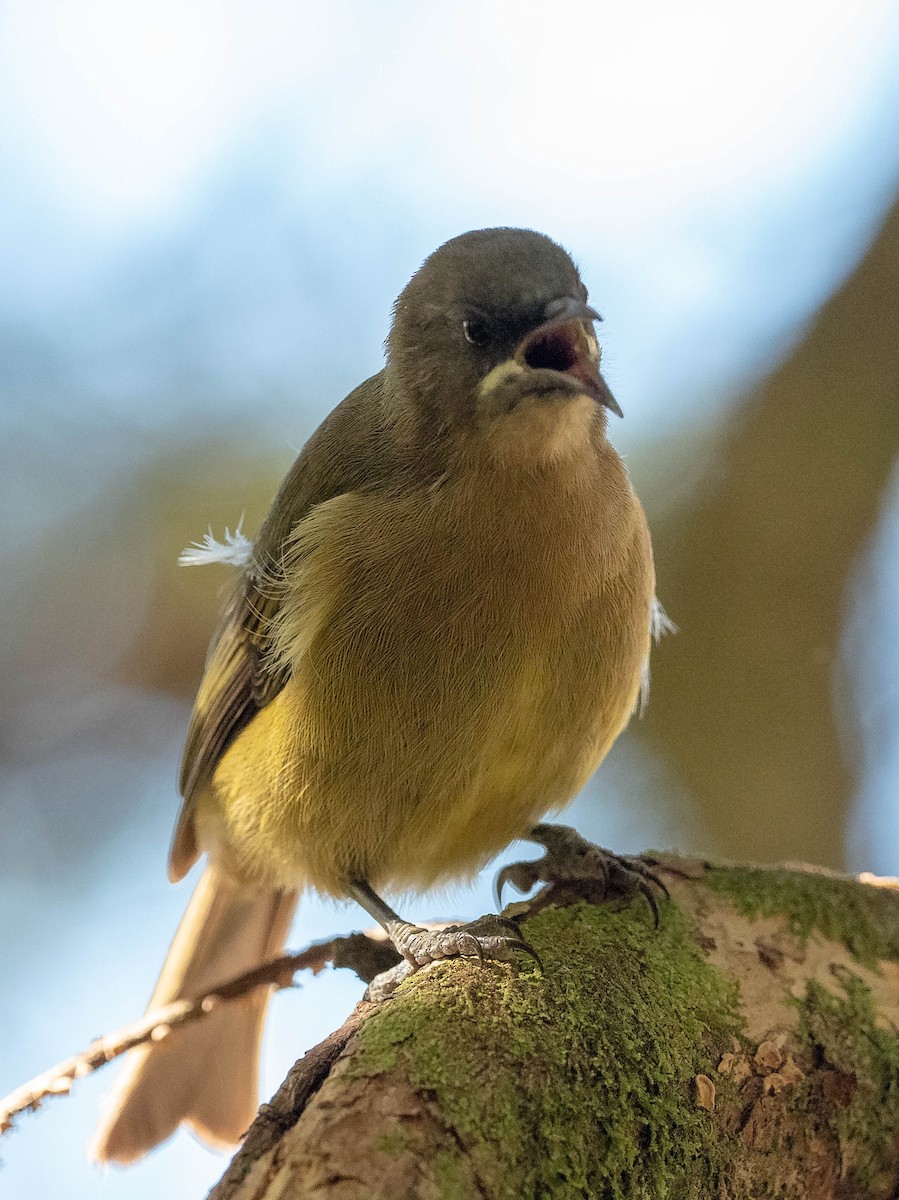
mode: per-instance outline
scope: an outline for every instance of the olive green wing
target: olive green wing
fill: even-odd
[[[219,761],[233,740],[282,689],[289,678],[289,667],[271,661],[271,628],[279,610],[286,583],[282,567],[292,532],[314,506],[347,491],[373,486],[391,470],[390,440],[381,425],[380,376],[375,376],[349,395],[315,432],[287,475],[255,542],[250,560],[224,610],[210,647],[204,674],[194,706],[181,764],[179,785],[183,800],[168,861],[171,880],[181,879],[200,855],[194,820],[197,798],[212,778]]]
[[[194,825],[195,800],[210,779],[222,755],[234,739],[263,707],[277,695],[288,678],[286,669],[273,670],[266,662],[267,641],[266,626],[277,610],[277,600],[263,597],[254,569],[246,570],[226,606],[210,647],[204,674],[194,705],[180,767],[179,788],[184,800],[176,827],[169,859],[169,876],[174,880],[181,879],[200,855]]]

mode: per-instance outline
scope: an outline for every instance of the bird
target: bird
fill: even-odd
[[[196,995],[280,953],[302,891],[357,902],[380,923],[411,968],[445,957],[509,958],[527,945],[516,928],[499,916],[437,932],[406,922],[383,897],[471,878],[514,839],[532,836],[550,846],[542,818],[565,807],[591,776],[631,717],[645,688],[652,635],[662,624],[646,517],[623,462],[607,437],[608,414],[622,414],[602,373],[596,313],[570,253],[542,232],[503,227],[470,231],[445,242],[425,260],[395,301],[383,367],[338,404],[310,438],[286,476],[253,543],[228,543],[243,564],[212,641],[188,730],[179,780],[183,803],[170,850],[169,878],[179,881],[203,855],[207,861],[165,961],[150,1007]],[[257,1113],[259,1045],[268,995],[260,990],[163,1040],[133,1049],[109,1100],[91,1149],[98,1161],[132,1162],[184,1124],[212,1147],[234,1146]]]

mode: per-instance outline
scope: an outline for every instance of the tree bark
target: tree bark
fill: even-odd
[[[460,961],[436,964],[414,976],[381,1005],[361,1003],[344,1027],[298,1062],[271,1104],[265,1106],[210,1200],[402,1200],[572,1198],[677,1200],[764,1197],[871,1200],[896,1196],[899,1172],[899,894],[892,888],[809,870],[725,867],[667,857],[655,862],[671,891],[656,929],[643,901],[598,906],[583,902],[512,906],[543,962],[478,965]]]

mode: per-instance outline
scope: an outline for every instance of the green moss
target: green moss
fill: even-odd
[[[471,1200],[471,1173],[463,1168],[458,1156],[446,1151],[438,1151],[433,1160],[433,1175],[438,1191],[439,1200]]]
[[[526,923],[525,931],[546,964],[545,976],[527,962],[484,968],[458,963],[441,965],[405,984],[395,999],[363,1024],[351,1075],[375,1075],[400,1068],[417,1089],[432,1095],[460,1143],[459,1151],[491,1197],[623,1200],[688,1200],[715,1194],[708,1174],[725,1171],[732,1147],[713,1117],[695,1105],[693,1079],[699,1071],[709,1072],[740,1027],[737,989],[703,960],[678,909],[666,902],[658,931],[638,904],[620,911],[587,905],[546,911]],[[449,1200],[457,1194],[447,1152],[440,1163],[439,1194]]]
[[[899,960],[899,893],[889,889],[862,885],[856,881],[797,871],[715,866],[703,878],[709,887],[728,897],[742,913],[750,917],[784,915],[788,919],[792,932],[804,942],[814,929],[825,937],[844,944],[860,963],[873,968],[880,959]]]
[[[402,1130],[397,1130],[381,1137],[377,1145],[378,1149],[391,1157],[397,1157],[407,1149],[409,1143],[407,1138]]]
[[[810,1112],[822,1112],[842,1151],[851,1146],[851,1155],[846,1162],[847,1184],[853,1183],[867,1194],[887,1194],[895,1182],[895,1168],[891,1165],[894,1157],[889,1151],[899,1124],[899,1038],[895,1032],[877,1027],[875,1001],[866,983],[847,970],[840,977],[844,995],[838,995],[812,980],[800,1005],[799,1035],[822,1069],[813,1076],[815,1088],[828,1088],[823,1103],[809,1103]]]

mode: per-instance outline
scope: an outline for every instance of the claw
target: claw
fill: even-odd
[[[473,952],[465,953],[461,956],[477,959],[480,967],[484,967],[485,963],[485,958],[481,944],[476,937],[469,933],[463,934],[463,943],[466,948],[473,947]]]
[[[502,909],[502,892],[505,886],[510,885],[522,893],[528,892],[541,877],[540,867],[542,860],[535,860],[508,864],[499,871],[494,883],[494,892],[498,908]]]
[[[501,910],[503,906],[502,901],[502,892],[505,886],[513,883],[512,877],[515,873],[517,864],[508,864],[499,871],[495,880],[494,887],[495,895],[497,903],[497,907]]]
[[[533,899],[536,904],[551,902],[551,898],[561,888],[583,889],[598,902],[615,893],[626,895],[639,891],[646,900],[656,927],[660,925],[660,911],[654,887],[666,896],[670,895],[667,886],[642,860],[616,855],[588,842],[571,827],[549,824],[538,824],[527,837],[544,847],[545,855],[539,860],[508,864],[499,871],[495,881],[495,893],[498,906],[502,907],[502,891],[509,882],[521,892],[529,891],[538,881],[548,885]]]
[[[524,938],[519,938],[513,943],[513,948],[521,951],[529,955],[537,964],[540,969],[541,973],[545,973],[542,960],[534,948]]]
[[[660,923],[660,916],[657,899],[648,884],[644,881],[641,881],[640,890],[647,902],[652,914],[654,926],[657,930]]]
[[[656,895],[650,884],[654,884],[666,897],[670,899],[670,893],[664,881],[642,863],[634,863],[634,868],[641,876],[638,886],[641,893],[646,900],[652,914],[655,928],[659,928],[660,920],[660,912]]]
[[[645,868],[646,874],[646,878],[656,885],[663,893],[667,899],[671,899],[671,893],[664,881],[654,872],[648,868]]]

